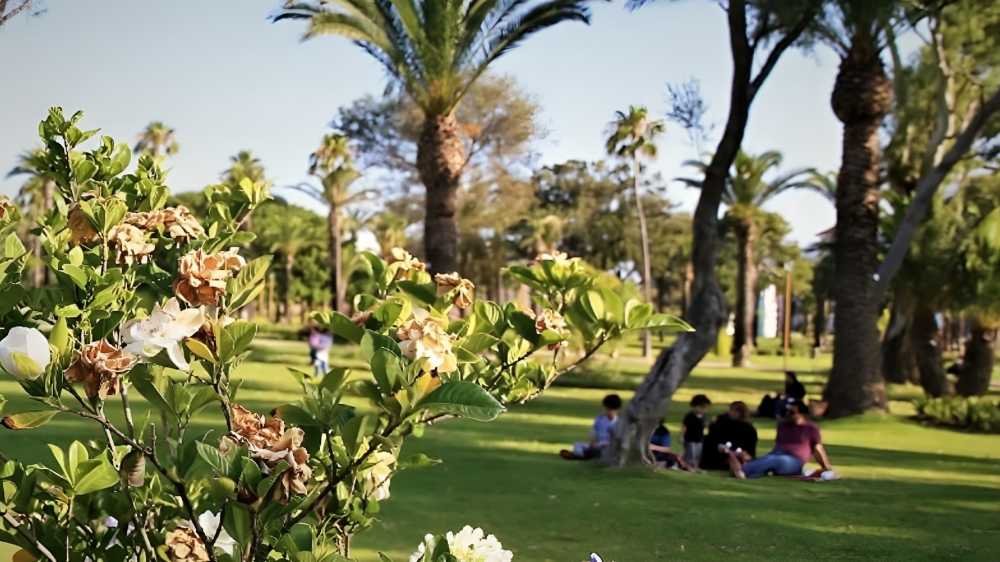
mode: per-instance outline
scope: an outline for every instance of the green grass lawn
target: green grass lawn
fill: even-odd
[[[354,556],[376,562],[378,549],[403,562],[426,533],[440,533],[470,524],[495,534],[519,561],[580,561],[596,550],[608,561],[717,560],[733,557],[742,560],[1000,560],[1000,439],[995,435],[978,435],[921,426],[906,417],[913,412],[906,400],[919,394],[914,388],[892,387],[892,414],[821,422],[824,440],[841,480],[816,484],[773,478],[739,482],[720,473],[698,474],[642,469],[605,470],[598,463],[564,462],[555,453],[573,441],[584,439],[608,386],[627,398],[649,366],[629,344],[613,360],[605,357],[565,382],[583,386],[557,386],[529,405],[516,406],[494,423],[453,421],[430,428],[422,439],[408,439],[403,455],[422,452],[445,461],[439,466],[400,473],[392,481],[392,497],[382,504],[380,524],[356,538]],[[700,366],[679,391],[666,419],[675,435],[687,401],[695,393],[707,393],[715,403],[711,413],[722,413],[728,400],[742,399],[754,406],[764,392],[781,388],[781,372]],[[239,371],[247,379],[239,401],[261,412],[296,397],[296,384],[280,365],[251,362]],[[60,416],[40,430],[0,433],[0,450],[24,460],[50,462],[45,441],[65,445],[84,427],[80,421]],[[819,394],[829,356],[815,359],[789,357],[794,369],[819,372],[802,376],[811,394]],[[11,380],[1,380],[0,390],[10,401],[7,412],[31,407]],[[304,355],[304,347],[293,342],[263,343],[269,354],[292,358]],[[774,435],[774,421],[754,420],[761,435],[760,453],[769,449]],[[760,357],[754,365],[779,369],[781,357]],[[0,546],[0,560],[8,560],[11,550]],[[335,354],[336,360],[350,360],[351,351]]]

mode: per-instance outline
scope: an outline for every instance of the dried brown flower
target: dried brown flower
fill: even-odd
[[[75,203],[70,209],[68,215],[68,227],[70,231],[72,240],[77,245],[82,245],[87,244],[97,239],[98,233],[93,229],[79,203]]]
[[[142,231],[134,226],[127,224],[122,224],[114,227],[109,231],[107,239],[109,244],[116,248],[116,263],[120,265],[131,265],[136,262],[145,263],[149,260],[149,256],[155,249],[155,245],[147,242]]]
[[[390,255],[391,259],[390,264],[399,264],[398,277],[404,279],[409,279],[411,270],[424,271],[426,266],[404,249],[396,247],[391,250]]]
[[[543,309],[540,315],[535,318],[535,326],[536,332],[540,334],[546,330],[549,330],[561,335],[565,334],[565,329],[567,325],[562,315],[555,311],[550,309]],[[547,348],[552,351],[558,347],[564,347],[568,345],[568,341],[564,340],[559,342],[551,344]]]
[[[91,399],[98,397],[102,400],[106,400],[107,396],[117,394],[119,374],[126,372],[138,361],[138,357],[122,349],[117,348],[110,344],[105,338],[97,342],[85,345],[76,360],[65,373],[66,379],[71,382],[83,382],[86,394]]]
[[[171,562],[206,562],[210,559],[205,545],[192,529],[185,527],[179,527],[174,530],[166,534],[165,542],[168,557]]]
[[[0,219],[3,219],[6,214],[8,208],[12,206],[11,200],[5,195],[0,195]]]
[[[361,311],[357,312],[350,318],[351,322],[360,328],[364,328],[371,316],[373,311],[371,309],[366,311]]]
[[[285,461],[289,467],[281,476],[274,492],[274,499],[283,504],[288,502],[293,494],[307,494],[306,484],[312,474],[312,469],[308,466],[309,456],[302,444],[304,433],[300,428],[285,429],[283,421],[277,418],[267,419],[238,405],[233,405],[231,416],[233,432],[224,438],[220,448],[224,451],[228,450],[228,441],[248,446],[254,459],[261,463],[268,469],[274,469],[281,461]]]
[[[246,263],[242,257],[237,254],[238,250],[234,248],[230,250],[209,255],[200,250],[189,253],[181,258],[178,276],[172,285],[175,295],[189,304],[196,306],[201,305],[217,306],[219,299],[225,292],[228,279],[241,269]]]
[[[124,222],[145,230],[151,230],[163,225],[171,238],[178,242],[185,242],[198,237],[204,230],[186,206],[177,206],[149,212],[129,213]]]
[[[437,286],[437,295],[442,296],[456,289],[458,290],[452,301],[454,305],[461,309],[465,309],[472,304],[474,296],[475,285],[468,279],[464,279],[457,273],[451,273],[449,274],[439,274],[435,275],[434,279]]]

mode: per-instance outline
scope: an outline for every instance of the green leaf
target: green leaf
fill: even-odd
[[[465,381],[453,381],[444,384],[425,397],[418,405],[418,409],[424,409],[432,413],[442,413],[455,415],[481,421],[491,421],[497,418],[504,408],[498,401],[479,385]]]
[[[52,419],[58,412],[54,410],[46,410],[42,411],[33,411],[10,415],[3,418],[2,425],[7,428],[13,430],[33,429],[43,425]]]
[[[78,287],[82,289],[86,289],[88,278],[87,274],[79,267],[69,264],[64,264],[62,267],[62,272],[69,276]]]
[[[385,327],[392,326],[397,320],[404,307],[398,299],[392,299],[380,305],[374,310],[372,315]]]
[[[356,456],[364,438],[369,436],[375,428],[375,420],[373,416],[367,415],[353,417],[345,423],[341,435],[345,446],[352,458]]]
[[[26,250],[16,233],[12,233],[5,239],[4,252],[5,257],[12,259],[17,258],[25,254]]]
[[[102,457],[95,459],[80,462],[74,473],[74,492],[78,495],[83,495],[108,488],[118,483],[120,479],[118,472],[109,461]]]
[[[204,385],[199,385],[196,390],[191,396],[190,404],[188,404],[186,413],[188,417],[192,417],[206,407],[214,402],[221,402],[221,398],[212,386]]]
[[[225,362],[232,357],[240,354],[247,350],[252,342],[257,332],[257,325],[253,323],[240,320],[223,329],[229,334],[233,341],[233,349],[232,356],[220,359]]]
[[[70,338],[66,317],[59,317],[49,335],[49,344],[61,355],[65,355],[68,349]]]
[[[253,298],[253,291],[265,278],[273,256],[267,255],[255,259],[246,264],[233,279],[227,283],[227,292],[231,295],[229,306],[230,310],[236,310],[243,306]]]
[[[319,384],[319,388],[324,389],[331,393],[332,395],[336,395],[350,374],[350,369],[339,367],[331,370],[323,377]]]
[[[209,348],[203,343],[197,340],[191,339],[187,339],[185,342],[185,346],[197,357],[210,363],[215,364],[217,363],[216,359]]]
[[[398,357],[402,356],[401,351],[395,339],[369,330],[366,330],[360,342],[361,351],[366,361],[371,362],[376,352],[381,349],[386,349]]]
[[[338,312],[327,312],[313,314],[313,318],[328,327],[333,333],[346,339],[356,344],[360,344],[365,331],[356,325],[346,316]]]
[[[580,297],[580,302],[584,310],[593,322],[599,321],[605,318],[605,310],[603,298],[599,292],[595,291],[589,291]]]
[[[176,415],[172,404],[168,402],[166,396],[173,394],[169,392],[170,380],[162,374],[162,367],[147,365],[138,365],[129,374],[129,378],[136,389],[153,407]]]
[[[396,386],[397,382],[403,379],[403,371],[399,361],[399,358],[387,349],[379,349],[374,355],[371,360],[371,369],[376,381],[378,384],[382,393],[387,395],[392,393]]]
[[[600,291],[603,297],[606,313],[608,315],[608,319],[618,324],[624,324],[624,310],[622,302],[618,295],[613,292],[609,289],[601,286]]]
[[[223,476],[228,474],[231,466],[230,461],[218,448],[200,441],[196,443],[197,455],[216,471],[217,475]]]
[[[492,335],[481,333],[475,333],[459,341],[459,346],[472,353],[478,353],[484,350],[489,349],[498,344],[500,340]]]
[[[275,408],[275,416],[287,423],[295,426],[316,427],[320,427],[321,424],[307,411],[300,406],[295,404],[285,404]]]
[[[535,325],[535,321],[525,313],[516,310],[515,312],[508,314],[508,322],[517,334],[534,345],[538,339],[538,334]]]
[[[262,480],[256,487],[255,491],[258,497],[264,498],[271,490],[276,482],[289,467],[288,462],[281,460],[272,470],[270,476]]]
[[[436,291],[431,289],[428,287],[409,280],[399,280],[396,284],[400,289],[428,305],[432,305],[437,301]]]
[[[406,459],[402,459],[398,461],[397,466],[399,468],[424,468],[443,463],[440,459],[433,459],[422,453],[413,455]]]
[[[479,361],[480,357],[476,354],[469,351],[461,347],[454,346],[452,349],[453,352],[456,357],[458,363],[474,363]]]
[[[625,310],[625,324],[628,328],[632,328],[643,325],[653,316],[654,308],[652,304],[644,303],[634,300],[630,300],[627,304]]]

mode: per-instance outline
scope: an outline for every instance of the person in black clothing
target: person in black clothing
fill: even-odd
[[[775,397],[769,394],[764,397],[754,415],[761,417],[774,417],[779,420],[784,416],[784,412],[790,400],[803,400],[806,395],[806,390],[803,384],[799,382],[795,373],[791,371],[785,371],[785,379],[784,392]]]
[[[683,448],[685,461],[692,470],[697,470],[702,454],[702,447],[706,422],[704,417],[711,402],[705,395],[700,394],[693,397],[690,403],[691,409],[683,419],[681,427],[680,444]]]
[[[728,415],[720,416],[712,420],[704,441],[700,467],[705,470],[729,470],[727,447],[747,461],[756,458],[756,447],[758,436],[755,428],[750,422],[746,421],[750,413],[749,409],[745,403],[741,401],[731,403]]]

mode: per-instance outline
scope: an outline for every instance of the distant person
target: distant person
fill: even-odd
[[[711,403],[707,396],[700,394],[692,398],[690,404],[691,409],[682,420],[679,443],[684,452],[683,458],[690,469],[697,470],[701,459],[706,423],[705,417],[708,407]]]
[[[317,379],[323,377],[329,370],[329,350],[332,346],[334,340],[332,334],[326,329],[321,327],[311,329],[308,338],[308,343],[310,350],[310,358],[314,367],[314,375]]]
[[[758,439],[757,429],[746,419],[751,415],[748,407],[743,401],[737,401],[730,404],[728,415],[723,415],[713,419],[708,428],[708,433],[705,439],[699,468],[706,470],[730,470],[728,453],[727,449],[732,450],[745,459],[746,462],[756,457],[756,447]]]
[[[589,442],[578,442],[574,444],[573,450],[562,450],[559,455],[568,460],[581,460],[597,458],[601,458],[602,450],[610,444],[612,433],[618,419],[618,414],[622,406],[622,399],[616,394],[606,395],[602,402],[604,413],[596,418],[592,428]]]
[[[760,417],[773,417],[776,419],[783,419],[785,409],[789,400],[804,400],[806,394],[806,390],[803,384],[798,380],[795,372],[790,371],[786,371],[785,376],[784,391],[775,397],[770,394],[765,395],[754,415]]]
[[[771,474],[782,476],[801,476],[805,464],[813,457],[821,465],[824,475],[829,474],[836,477],[821,441],[819,427],[805,419],[806,405],[800,400],[794,400],[787,405],[783,420],[778,423],[774,450],[759,458],[747,461],[733,451],[727,451],[732,472],[738,479],[755,478]]]
[[[658,467],[665,468],[686,469],[686,464],[683,458],[674,453],[670,450],[672,438],[669,430],[665,424],[665,420],[661,420],[660,424],[654,431],[650,440],[650,449]]]

